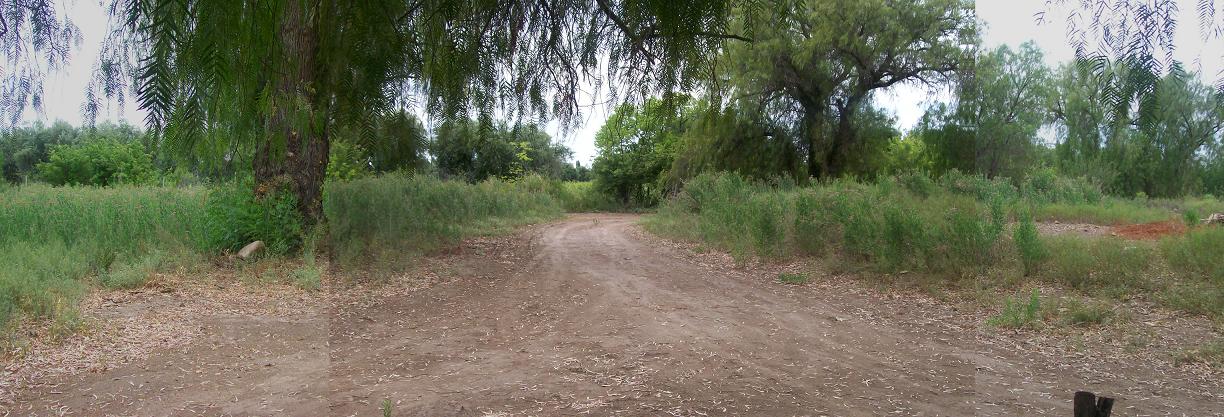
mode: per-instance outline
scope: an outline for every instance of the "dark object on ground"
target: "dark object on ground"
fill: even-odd
[[[1094,393],[1083,391],[1077,391],[1074,397],[1074,417],[1109,417],[1113,408],[1114,399],[1106,397],[1097,397]]]

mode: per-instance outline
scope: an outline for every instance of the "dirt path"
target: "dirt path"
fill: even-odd
[[[1070,415],[1069,395],[1078,388],[1108,392],[1119,397],[1121,415],[1221,415],[1224,411],[1224,389],[1175,372],[1160,372],[1139,363],[1100,363],[1085,368],[1027,350],[1023,344],[998,342],[940,315],[956,314],[936,305],[888,302],[853,292],[833,293],[821,286],[783,286],[753,275],[693,261],[681,251],[643,239],[634,232],[636,217],[625,215],[584,215],[527,230],[506,246],[469,248],[445,258],[447,280],[426,289],[373,299],[337,297],[313,313],[296,318],[216,317],[205,324],[206,337],[186,349],[160,353],[144,361],[70,379],[20,395],[15,414],[136,415],[377,415],[384,398],[395,402],[395,415],[432,416],[549,415]]]

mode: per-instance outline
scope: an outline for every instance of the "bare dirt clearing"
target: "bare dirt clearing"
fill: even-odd
[[[1224,415],[1224,391],[1217,370],[1177,366],[1108,347],[1088,350],[1065,348],[1067,337],[983,330],[979,313],[918,295],[884,294],[836,276],[801,286],[774,283],[774,268],[735,269],[718,254],[696,255],[681,246],[640,234],[631,215],[579,215],[502,238],[472,240],[446,255],[430,258],[421,270],[380,287],[331,289],[317,300],[302,298],[297,312],[222,311],[197,317],[201,332],[191,342],[98,371],[50,378],[45,384],[19,392],[9,411],[16,415],[376,415],[384,398],[396,403],[395,415],[431,416],[544,415],[1069,415],[1071,394],[1081,388],[1118,398],[1117,412],[1124,415]],[[1184,329],[1186,318],[1162,317],[1149,324],[1155,328]],[[1085,331],[1080,342],[1114,337]],[[1170,332],[1153,330],[1153,344]],[[1215,332],[1207,328],[1189,336],[1197,338]]]

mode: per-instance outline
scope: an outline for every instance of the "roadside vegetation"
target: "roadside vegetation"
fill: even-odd
[[[1051,203],[1074,210],[1100,204],[1100,193],[1081,181],[1063,181],[1047,189],[1025,181],[1020,187],[978,176],[955,175],[936,182],[917,174],[884,178],[872,184],[846,180],[800,186],[785,182],[750,181],[733,174],[700,175],[644,222],[649,230],[667,236],[701,242],[728,251],[741,261],[811,256],[829,259],[831,264],[893,285],[966,290],[1019,288],[1027,284],[1055,285],[1095,299],[1117,301],[1143,297],[1173,309],[1224,320],[1224,259],[1207,255],[1224,246],[1224,228],[1200,226],[1155,240],[1131,240],[1110,236],[1039,236],[1029,214]],[[1003,324],[1012,326],[1041,317],[1036,310],[1041,302],[1022,297],[1005,303]],[[1153,219],[1181,221],[1177,212],[1141,201],[1113,199],[1118,212],[1164,213]],[[1113,213],[1081,219],[1106,224],[1120,220]],[[1099,322],[1092,314],[1079,312],[1075,322]],[[1193,203],[1218,208],[1220,201],[1203,197]]]
[[[558,218],[564,211],[609,211],[624,208],[607,195],[593,191],[587,167],[569,161],[570,151],[536,129],[494,129],[485,137],[475,121],[441,139],[431,140],[413,117],[400,114],[385,122],[399,129],[385,132],[381,147],[340,143],[334,147],[322,206],[328,221],[311,226],[302,216],[295,195],[280,187],[260,189],[242,167],[198,163],[172,155],[140,130],[126,126],[74,127],[59,123],[47,127],[39,124],[0,133],[1,165],[6,181],[0,181],[0,288],[0,326],[9,329],[21,322],[47,322],[59,332],[70,332],[77,323],[76,303],[90,291],[139,289],[157,274],[189,274],[207,270],[255,240],[265,243],[252,283],[281,282],[312,290],[320,288],[331,264],[342,270],[403,268],[416,256],[453,245],[465,237],[504,232],[521,225]],[[444,147],[452,158],[422,159],[425,149]]]

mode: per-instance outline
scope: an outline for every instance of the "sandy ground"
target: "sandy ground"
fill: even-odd
[[[382,401],[394,403],[394,416],[602,415],[767,415],[771,416],[966,415],[1071,415],[1070,400],[1074,390],[1086,389],[1118,398],[1115,415],[1224,415],[1224,389],[1217,374],[1122,356],[1065,353],[1034,337],[999,335],[982,330],[976,313],[922,297],[895,297],[834,280],[786,286],[750,270],[740,270],[640,233],[631,215],[578,215],[503,238],[471,241],[449,254],[429,259],[424,279],[372,289],[329,289],[325,297],[301,298],[296,312],[220,311],[195,318],[199,334],[189,342],[123,363],[73,375],[49,376],[38,385],[20,390],[5,410],[14,415],[379,415]]]

